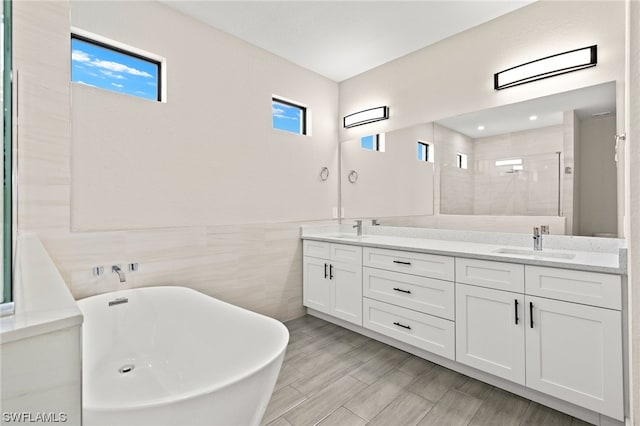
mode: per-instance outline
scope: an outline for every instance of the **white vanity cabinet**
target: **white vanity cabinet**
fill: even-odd
[[[621,306],[620,293],[620,276],[516,264],[505,268],[506,263],[459,259],[455,261],[457,271],[469,264],[479,267],[481,277],[474,286],[456,281],[456,361],[547,394],[617,419],[623,418],[622,337],[621,311],[610,306]],[[456,280],[470,281],[467,274],[457,274]],[[523,288],[523,292],[505,291],[505,288]],[[522,268],[519,273],[507,272],[518,268]],[[596,306],[584,305],[585,300]]]
[[[524,385],[525,381],[525,341],[524,294],[510,292],[456,283],[456,360],[462,363],[505,379]]]
[[[450,359],[455,359],[454,288],[454,261],[452,257],[385,249],[365,247],[363,251],[363,326],[369,329],[417,347]]]
[[[620,310],[597,306],[574,303],[575,299],[582,301],[588,296],[589,285],[582,291],[577,291],[576,280],[585,280],[591,283],[599,282],[608,285],[616,281],[619,285],[611,287],[612,296],[606,291],[598,291],[602,297],[590,297],[591,301],[600,299],[599,304],[620,306],[619,291],[621,287],[620,276],[578,271],[574,277],[571,271],[550,268],[530,267],[536,270],[530,273],[539,277],[541,273],[549,278],[548,282],[556,282],[559,300],[527,295],[525,301],[527,362],[526,367],[526,386],[617,419],[623,419],[623,390],[622,319]],[[527,281],[527,288],[531,284],[540,289],[538,281]],[[569,288],[578,293],[576,296],[565,290]],[[556,289],[548,285],[545,290],[552,292]],[[601,287],[592,285],[591,289]]]
[[[303,243],[303,304],[308,307],[358,325],[362,325],[362,247],[306,240]]]
[[[480,378],[531,399],[569,413],[583,412],[586,420],[603,423],[602,416],[619,421],[624,420],[623,344],[623,284],[621,275],[570,269],[531,264],[511,259],[507,262],[469,257],[442,255],[389,247],[361,246],[304,239],[304,305],[317,312],[358,325],[354,330],[374,337],[473,377]]]

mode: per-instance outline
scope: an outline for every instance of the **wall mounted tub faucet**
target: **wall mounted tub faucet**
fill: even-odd
[[[119,280],[121,283],[126,281],[126,277],[124,272],[121,268],[120,265],[113,265],[112,268],[112,272],[118,274]]]
[[[362,236],[362,220],[355,220],[356,224],[352,226],[354,227],[352,228],[356,228],[357,236]]]

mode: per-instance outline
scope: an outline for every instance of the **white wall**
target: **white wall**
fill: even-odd
[[[436,123],[435,128],[435,142],[436,146],[435,157],[438,188],[435,202],[438,207],[439,214],[474,214],[474,197],[475,187],[474,183],[475,161],[475,147],[472,139],[467,136]],[[457,168],[456,153],[467,154],[468,169]]]
[[[417,160],[417,140],[433,142],[433,127],[430,123],[385,133],[385,152],[362,150],[360,138],[341,143],[342,180],[341,189],[343,199],[349,200],[343,204],[345,218],[359,218],[368,217],[377,218],[399,216],[416,216],[433,215],[434,191],[433,164]],[[348,175],[353,169],[358,173],[358,179],[356,183],[349,182]]]
[[[580,124],[580,157],[579,168],[581,172],[579,181],[580,195],[580,235],[591,236],[595,233],[604,233],[617,234],[617,197],[616,193],[617,171],[614,159],[615,151],[616,117],[607,117],[582,120]]]
[[[627,106],[625,120],[627,124],[626,153],[626,175],[625,212],[627,240],[629,245],[628,260],[628,292],[629,342],[630,352],[629,356],[631,393],[630,398],[632,424],[640,425],[640,166],[640,109],[640,2],[634,1],[628,1],[629,14],[627,18],[628,39],[627,50],[627,66],[628,78],[626,90],[626,98]]]
[[[15,65],[18,70],[19,180],[19,233],[37,233],[76,298],[122,289],[153,285],[177,285],[190,287],[228,302],[283,320],[302,316],[302,252],[298,227],[310,219],[330,219],[332,206],[337,204],[337,84],[210,28],[154,2],[78,2],[73,4],[73,25],[166,56],[169,79],[167,104],[157,104],[70,84],[70,3],[65,1],[14,2]],[[270,100],[272,93],[309,103],[314,118],[313,137],[303,138],[271,130]],[[139,262],[139,272],[126,274],[127,282],[120,284],[114,274],[93,277],[92,267]],[[196,96],[193,77],[207,78],[206,98]],[[245,116],[252,124],[239,127],[234,107],[248,106]],[[321,183],[319,173],[324,164],[332,169],[329,181]],[[184,37],[199,46],[202,50],[182,49]],[[211,77],[216,71],[225,78],[216,80]],[[188,70],[196,64],[208,69]]]
[[[340,129],[340,140],[356,139],[365,133],[384,132],[461,114],[616,80],[618,91],[624,86],[624,1],[572,1],[566,2],[540,1],[364,73],[340,83],[340,116],[377,105],[389,105],[391,118],[381,122],[349,129]],[[499,91],[493,90],[493,73],[541,57],[592,44],[598,44],[598,65],[592,68]],[[619,97],[617,103],[618,113],[624,111],[623,99]],[[342,203],[347,206],[353,201],[344,195]],[[436,167],[436,198],[440,185]],[[435,210],[440,211],[439,200],[435,199]]]
[[[384,104],[390,107],[390,119],[373,125],[340,130],[340,140],[354,139],[364,132],[387,131],[483,109],[611,81],[624,82],[624,1],[539,1],[508,14],[340,83],[340,116],[369,107]],[[589,69],[499,91],[493,90],[493,73],[542,57],[592,44],[598,44],[598,66]],[[624,109],[620,98],[618,111]]]
[[[160,103],[143,100],[78,84],[72,84],[72,197],[72,227],[77,230],[131,229],[330,219],[332,207],[337,206],[337,115],[338,87],[336,83],[155,2],[98,2],[75,1],[71,3],[72,26],[163,56],[167,63],[167,103]],[[271,100],[273,93],[308,105],[312,118],[312,135],[303,136],[272,129]],[[322,166],[326,166],[333,172],[325,183],[318,178]]]

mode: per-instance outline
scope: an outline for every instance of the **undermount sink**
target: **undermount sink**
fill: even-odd
[[[367,237],[365,236],[359,236],[355,234],[336,234],[332,235],[330,235],[328,236],[332,238],[345,239],[361,239]]]
[[[522,249],[501,248],[493,251],[494,253],[507,254],[511,254],[527,256],[538,257],[542,257],[562,259],[573,259],[576,254],[568,253],[548,252],[542,251]]]

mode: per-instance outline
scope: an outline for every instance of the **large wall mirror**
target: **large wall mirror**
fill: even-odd
[[[2,293],[0,301],[1,313],[11,313],[12,292],[13,238],[12,211],[13,207],[12,198],[12,178],[13,174],[12,165],[12,102],[11,79],[11,1],[5,0],[3,3],[0,36],[2,51],[0,62],[3,77],[0,83],[0,92],[2,101],[3,121],[3,199],[0,209],[2,216],[2,224],[0,238],[2,242],[2,255],[0,259],[0,268],[2,275]]]
[[[345,219],[377,218],[387,225],[498,230],[530,232],[530,223],[549,224],[557,234],[615,237],[618,229],[617,198],[617,167],[615,158],[616,110],[616,84],[612,82],[448,118],[341,143],[341,198]]]

